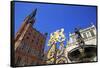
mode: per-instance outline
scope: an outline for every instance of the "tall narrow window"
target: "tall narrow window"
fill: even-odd
[[[21,58],[19,56],[16,63],[16,65],[19,65],[21,60]]]
[[[28,35],[30,36],[31,34],[29,31]]]
[[[92,37],[95,36],[94,32],[92,31],[94,30],[90,30],[91,35]]]
[[[32,38],[31,42],[33,43],[34,41]]]
[[[27,39],[29,39],[28,35],[26,38]]]
[[[87,37],[86,33],[83,33],[84,39],[87,39]]]
[[[87,36],[90,37],[91,36],[89,31],[88,33],[87,31]]]
[[[21,50],[24,50],[26,47],[25,43],[23,42],[22,41]]]

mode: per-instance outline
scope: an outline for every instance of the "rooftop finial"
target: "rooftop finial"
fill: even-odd
[[[37,11],[37,7],[36,9],[32,11],[33,12],[29,15],[30,17],[30,19],[35,17]]]

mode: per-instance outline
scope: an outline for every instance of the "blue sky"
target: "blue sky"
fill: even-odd
[[[73,32],[75,27],[78,27],[85,28],[91,25],[92,22],[95,26],[96,24],[96,7],[84,6],[68,5],[51,4],[30,3],[19,2],[15,2],[15,34],[18,31],[21,26],[21,25],[23,22],[23,21],[27,15],[28,16],[36,7],[37,9],[37,13],[35,19],[36,17],[36,21],[33,27],[35,28],[42,33],[46,33],[46,32],[48,33],[47,40],[48,41],[50,34],[50,33],[62,28],[66,29],[65,30],[64,32],[65,34],[67,39],[69,36],[69,32]],[[48,50],[47,43],[46,44],[45,50]]]

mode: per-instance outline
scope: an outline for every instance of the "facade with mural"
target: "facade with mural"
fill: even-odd
[[[65,47],[64,46],[64,42],[66,38],[64,34],[64,29],[62,29],[64,28],[60,29],[50,34],[50,38],[48,42],[48,46],[50,46],[50,49],[48,50],[47,57],[47,64],[59,64],[67,62],[67,60],[65,56],[64,55]]]

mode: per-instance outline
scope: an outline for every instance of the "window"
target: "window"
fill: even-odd
[[[41,39],[40,42],[40,44],[43,44],[44,40]]]
[[[29,47],[26,43],[23,42],[22,46],[21,44],[21,50],[22,50],[27,53],[29,49]]]
[[[32,41],[31,39],[32,43],[34,42],[33,38]]]
[[[30,53],[31,51],[31,49],[29,48],[27,53]]]
[[[34,34],[33,36],[34,40],[36,38]]]
[[[85,39],[87,39],[87,37],[86,33],[83,33],[84,40]]]
[[[37,32],[34,32],[34,35],[37,36]]]
[[[90,32],[87,32],[87,36],[90,37]]]
[[[21,58],[19,56],[16,63],[16,65],[19,65],[21,60]]]
[[[26,47],[25,43],[23,42],[22,41],[21,50],[24,50]]]
[[[90,30],[91,35],[92,37],[95,36],[94,32],[92,31],[94,30]]]
[[[29,35],[31,35],[30,31],[28,34]]]
[[[33,55],[34,55],[34,49],[31,49],[30,54]]]
[[[26,38],[27,39],[29,39],[28,35]]]
[[[37,40],[36,43],[36,45],[38,45],[38,41],[40,40]]]
[[[30,64],[35,65],[37,64],[37,61],[34,61]]]
[[[24,57],[23,59],[20,60],[22,60],[20,64],[23,66],[25,65],[24,59],[25,61]]]

